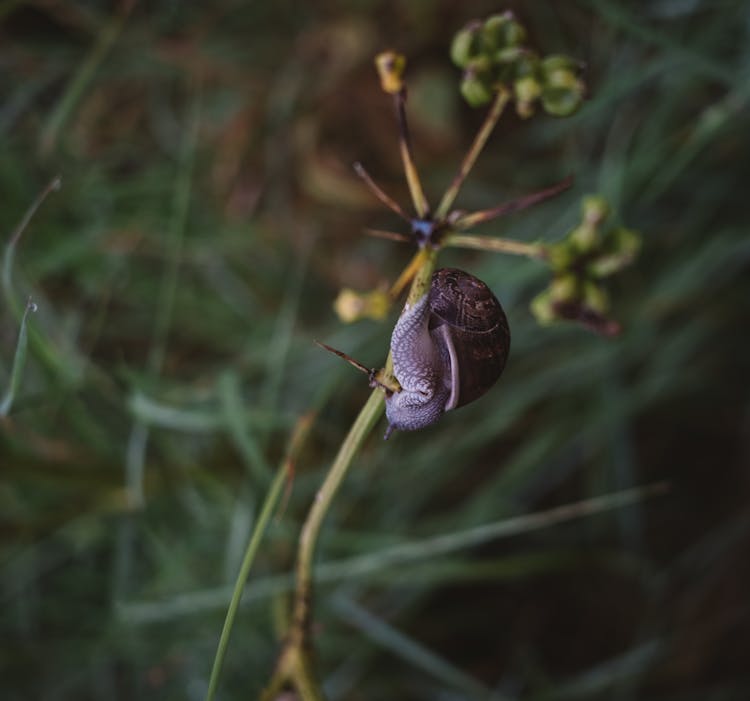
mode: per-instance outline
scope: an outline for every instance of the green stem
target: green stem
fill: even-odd
[[[523,242],[509,239],[484,236],[461,234],[450,234],[445,238],[443,246],[447,247],[464,248],[517,255],[543,260],[547,259],[547,248],[543,244]]]
[[[313,670],[309,633],[312,614],[312,585],[315,550],[322,524],[334,497],[346,474],[358,450],[382,414],[384,407],[384,395],[380,389],[375,389],[357,417],[342,445],[323,483],[317,493],[302,529],[299,542],[291,628],[284,648],[272,677],[261,697],[265,701],[274,699],[286,682],[291,682],[303,701],[322,701],[324,697]]]
[[[469,150],[466,154],[458,172],[441,199],[435,214],[436,220],[442,220],[447,216],[454,202],[465,179],[475,163],[510,99],[510,93],[504,88],[500,88],[486,117]]]
[[[15,255],[21,239],[32,218],[49,194],[61,188],[61,177],[55,176],[35,199],[12,234],[4,252],[1,272],[3,296],[11,314],[20,322],[24,314],[24,307],[13,291],[13,272]],[[55,378],[62,378],[66,384],[75,384],[80,378],[84,361],[78,357],[68,357],[60,352],[60,347],[52,343],[42,334],[32,327],[28,329],[28,349],[45,370],[49,371]],[[88,364],[87,368],[96,373],[95,366]]]
[[[415,274],[407,299],[407,305],[412,306],[428,292],[430,287],[432,275],[436,264],[438,249],[428,248],[423,248],[419,254],[423,259]]]
[[[318,701],[323,698],[313,672],[309,635],[312,615],[313,571],[316,548],[323,523],[335,496],[345,477],[359,449],[384,411],[384,396],[381,389],[375,389],[361,410],[344,441],[314,500],[302,529],[299,542],[292,621],[287,643],[264,697],[268,699],[271,691],[280,687],[285,679],[292,681],[304,701]],[[437,256],[437,249],[426,249],[420,252],[421,264],[416,271],[407,300],[407,305],[412,305],[428,291]],[[389,353],[385,368],[385,378],[392,379],[392,361]]]
[[[307,414],[300,419],[291,438],[287,453],[274,478],[265,499],[259,516],[252,533],[237,577],[218,645],[205,701],[212,701],[215,696],[227,649],[230,635],[234,624],[244,588],[261,541],[281,494],[283,485],[290,475],[297,455],[308,434],[314,419],[314,414]]]
[[[406,112],[406,91],[402,88],[394,97],[399,127],[399,147],[403,166],[414,207],[418,217],[423,218],[427,216],[430,208],[423,189],[414,160]]]
[[[282,490],[287,474],[283,467],[278,470],[265,499],[260,515],[256,523],[242,562],[240,568],[227,612],[217,648],[205,701],[212,701],[215,697],[231,633],[244,589],[259,546]]]
[[[296,571],[297,575],[294,605],[291,644],[301,646],[305,644],[309,627],[312,586],[312,576],[315,550],[323,521],[356,453],[384,411],[384,395],[380,389],[375,389],[356,419],[344,441],[324,481],[316,495],[300,535],[297,566]]]

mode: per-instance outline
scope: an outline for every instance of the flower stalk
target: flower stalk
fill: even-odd
[[[379,201],[411,226],[410,235],[377,231],[377,236],[415,243],[418,250],[392,286],[382,285],[370,294],[344,290],[334,305],[345,322],[367,317],[382,319],[392,304],[409,285],[405,308],[410,307],[428,294],[440,249],[448,246],[518,255],[545,262],[557,276],[559,288],[575,270],[582,251],[595,257],[598,266],[587,273],[591,279],[598,279],[631,259],[636,247],[630,232],[619,233],[609,245],[596,247],[588,241],[597,239],[604,214],[595,218],[591,212],[604,212],[597,202],[590,201],[584,223],[576,232],[573,243],[541,244],[464,233],[470,228],[550,198],[572,186],[570,177],[548,188],[490,209],[469,213],[452,209],[462,186],[508,105],[513,102],[520,117],[530,117],[538,103],[547,112],[561,117],[576,110],[583,96],[583,84],[578,80],[576,63],[564,56],[540,57],[523,45],[527,33],[509,12],[478,23],[472,23],[458,34],[451,51],[454,62],[465,70],[460,91],[471,105],[492,103],[458,170],[432,213],[414,161],[406,113],[405,58],[394,52],[384,52],[375,59],[383,91],[394,97],[401,158],[416,217],[411,218],[401,206],[375,183],[361,164],[355,163],[355,171]],[[386,394],[400,390],[389,351],[383,370],[372,371],[340,351],[332,351],[369,375],[373,390],[354,421],[310,507],[299,537],[290,625],[278,663],[262,700],[273,701],[286,686],[291,685],[303,701],[321,701],[325,698],[314,673],[311,636],[314,570],[318,540],[326,517],[358,451],[384,412]],[[571,300],[544,297],[537,307],[547,313],[545,321],[562,314],[560,304]]]
[[[471,146],[467,152],[456,175],[442,197],[435,214],[437,219],[444,219],[450,211],[466,178],[471,170],[493,131],[511,97],[510,92],[501,87],[497,92],[491,107]]]
[[[263,701],[271,701],[285,683],[291,683],[297,690],[304,701],[320,701],[324,698],[314,675],[310,637],[312,617],[314,563],[319,535],[326,515],[358,451],[384,412],[384,394],[381,388],[375,388],[356,418],[342,444],[310,508],[299,538],[291,626],[284,648],[272,678],[262,697]],[[437,249],[420,249],[411,266],[415,270],[406,304],[413,304],[427,293],[437,257]],[[396,383],[389,353],[382,376],[383,383]]]

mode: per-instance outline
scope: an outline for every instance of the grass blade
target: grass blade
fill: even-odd
[[[12,280],[12,272],[16,249],[21,236],[27,227],[31,219],[49,194],[61,188],[61,178],[56,175],[37,196],[25,213],[20,222],[12,234],[4,252],[2,271],[2,286],[7,306],[17,315],[20,311],[20,306],[13,295]]]
[[[37,306],[30,299],[27,303],[21,322],[18,339],[9,381],[8,387],[4,396],[0,404],[0,416],[7,416],[12,406],[16,394],[20,384],[27,353],[27,318],[29,312],[36,312]]]
[[[340,595],[333,600],[333,607],[342,620],[354,627],[381,646],[416,668],[420,669],[441,682],[461,691],[468,698],[487,698],[491,691],[473,677],[467,674],[440,656],[371,613],[350,598]]]
[[[273,480],[250,538],[236,581],[217,648],[206,697],[206,701],[212,701],[215,697],[231,633],[242,596],[243,591],[263,536],[282,493],[282,488],[292,471],[294,463],[314,420],[314,414],[307,414],[300,419],[291,438],[288,451]]]

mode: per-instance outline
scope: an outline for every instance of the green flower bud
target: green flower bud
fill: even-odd
[[[546,112],[554,116],[564,117],[573,114],[580,106],[583,100],[583,85],[579,82],[574,89],[544,88],[541,97],[542,106]]]
[[[468,64],[480,54],[480,37],[481,23],[474,21],[456,34],[451,45],[450,54],[452,60],[454,64],[462,68],[466,68]]]
[[[631,229],[623,227],[619,227],[612,232],[613,247],[619,254],[629,256],[631,260],[637,256],[641,246],[641,237],[639,233]]]
[[[559,272],[568,268],[572,263],[574,259],[574,251],[567,238],[555,244],[548,246],[547,251],[547,260],[553,272]]]
[[[470,106],[475,107],[481,106],[490,102],[494,94],[493,81],[489,67],[489,60],[485,57],[481,57],[471,62],[464,73],[460,88],[461,93]]]
[[[516,112],[523,119],[533,116],[537,102],[541,96],[542,90],[540,63],[538,56],[531,51],[524,51],[519,56],[513,67],[515,75],[513,84],[516,101]]]
[[[524,49],[519,47],[507,47],[498,50],[490,55],[494,64],[504,65],[517,63],[526,53]]]
[[[588,195],[583,198],[582,203],[582,215],[584,222],[593,226],[597,226],[606,219],[609,213],[609,207],[605,199],[599,195]]]
[[[564,55],[552,54],[544,58],[542,62],[542,70],[546,73],[550,73],[558,71],[565,71],[577,74],[581,67],[581,64],[573,58]]]
[[[641,243],[640,236],[634,231],[620,227],[609,234],[607,244],[609,252],[596,258],[588,267],[589,274],[597,279],[613,274],[631,263],[639,251]]]
[[[579,89],[580,83],[575,73],[567,70],[558,70],[554,71],[543,71],[545,88],[552,89],[563,90],[573,92]]]
[[[569,57],[560,55],[552,55],[542,59],[540,69],[542,74],[543,92],[541,98],[544,109],[549,113],[556,116],[566,116],[571,114],[579,108],[582,102],[585,90],[583,82],[578,78],[579,64]]]
[[[491,16],[484,21],[481,30],[481,42],[483,51],[489,53],[493,53],[499,49],[507,47],[504,36],[504,27],[510,20],[510,13],[505,13]]]
[[[526,39],[526,30],[516,21],[512,12],[507,12],[489,17],[484,23],[482,29],[482,34],[483,44],[489,52],[493,52],[501,48],[518,46]]]
[[[515,81],[513,85],[516,103],[516,108],[518,115],[522,118],[527,118],[533,115],[534,111],[534,104],[541,94],[542,88],[538,82],[531,74]]]
[[[540,324],[544,325],[548,325],[557,320],[557,314],[551,298],[549,290],[545,290],[534,298],[530,305],[531,312]]]
[[[468,75],[462,81],[460,87],[460,92],[464,98],[471,107],[480,107],[490,102],[494,93],[481,78],[473,75]]]
[[[577,255],[589,253],[600,244],[600,237],[598,229],[594,226],[585,221],[582,224],[572,230],[567,238],[571,246]]]
[[[609,300],[606,293],[599,285],[592,281],[588,281],[584,284],[583,291],[583,303],[586,308],[604,317],[609,309]]]
[[[577,277],[573,274],[556,275],[548,287],[551,300],[554,305],[569,303],[577,299],[579,294],[579,286]]]

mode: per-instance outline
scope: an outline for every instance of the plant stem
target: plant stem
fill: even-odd
[[[412,306],[426,294],[428,293],[430,286],[433,272],[435,268],[436,264],[438,249],[426,247],[419,251],[418,256],[421,257],[421,265],[417,268],[407,299],[407,305]]]
[[[302,529],[299,541],[295,588],[291,626],[285,648],[280,658],[273,676],[263,695],[262,699],[273,699],[285,681],[291,681],[304,701],[320,701],[323,697],[312,671],[311,650],[309,635],[312,616],[312,585],[315,550],[323,521],[356,453],[382,414],[384,407],[384,395],[380,389],[375,389],[355,420],[314,500]]]
[[[322,523],[356,453],[384,410],[384,395],[380,389],[375,389],[362,409],[341,446],[337,455],[323,483],[318,491],[301,532],[298,552],[295,606],[293,616],[293,624],[297,630],[292,632],[304,635],[309,624],[310,614],[310,599],[314,554]]]
[[[446,247],[465,248],[518,255],[543,260],[547,259],[547,249],[543,244],[535,243],[529,243],[503,238],[463,234],[450,234],[445,239],[443,245]]]
[[[393,285],[389,291],[389,295],[394,301],[399,297],[407,285],[411,284],[417,273],[424,265],[425,249],[420,249],[414,256],[410,262],[402,272],[398,279]]]
[[[272,482],[253,530],[237,577],[218,645],[207,691],[206,701],[212,701],[215,696],[227,649],[230,635],[234,624],[244,588],[257,552],[274,510],[279,501],[283,486],[293,468],[294,462],[308,434],[314,419],[314,414],[310,413],[302,417],[298,422],[289,444],[287,453]]]
[[[420,219],[426,217],[429,212],[429,204],[424,193],[414,160],[406,113],[406,91],[402,88],[394,97],[399,129],[399,145],[403,166],[411,196],[417,215]]]
[[[510,94],[506,89],[501,87],[498,91],[492,105],[469,150],[466,154],[458,172],[442,197],[435,214],[437,220],[444,219],[450,210],[468,173],[470,172],[510,99]]]
[[[388,195],[372,178],[361,163],[355,161],[353,168],[358,176],[362,179],[365,184],[381,203],[407,222],[411,221],[409,217],[395,200]]]
[[[493,208],[479,211],[457,217],[452,223],[457,230],[466,230],[478,224],[487,222],[501,216],[522,210],[550,198],[571,187],[573,183],[573,178],[569,176],[562,181],[552,186],[540,191],[526,195]]]
[[[286,680],[293,682],[303,701],[320,701],[323,697],[313,672],[311,646],[309,638],[312,615],[313,571],[316,548],[322,526],[333,500],[359,449],[384,411],[384,395],[380,389],[375,389],[359,413],[342,444],[313,502],[301,531],[299,542],[291,627],[285,647],[270,683],[263,695],[263,699],[270,699]],[[412,305],[428,291],[437,256],[437,249],[425,248],[420,251],[410,267],[417,267],[407,300],[407,305]],[[385,379],[396,381],[392,374],[392,361],[389,353],[384,370]]]

